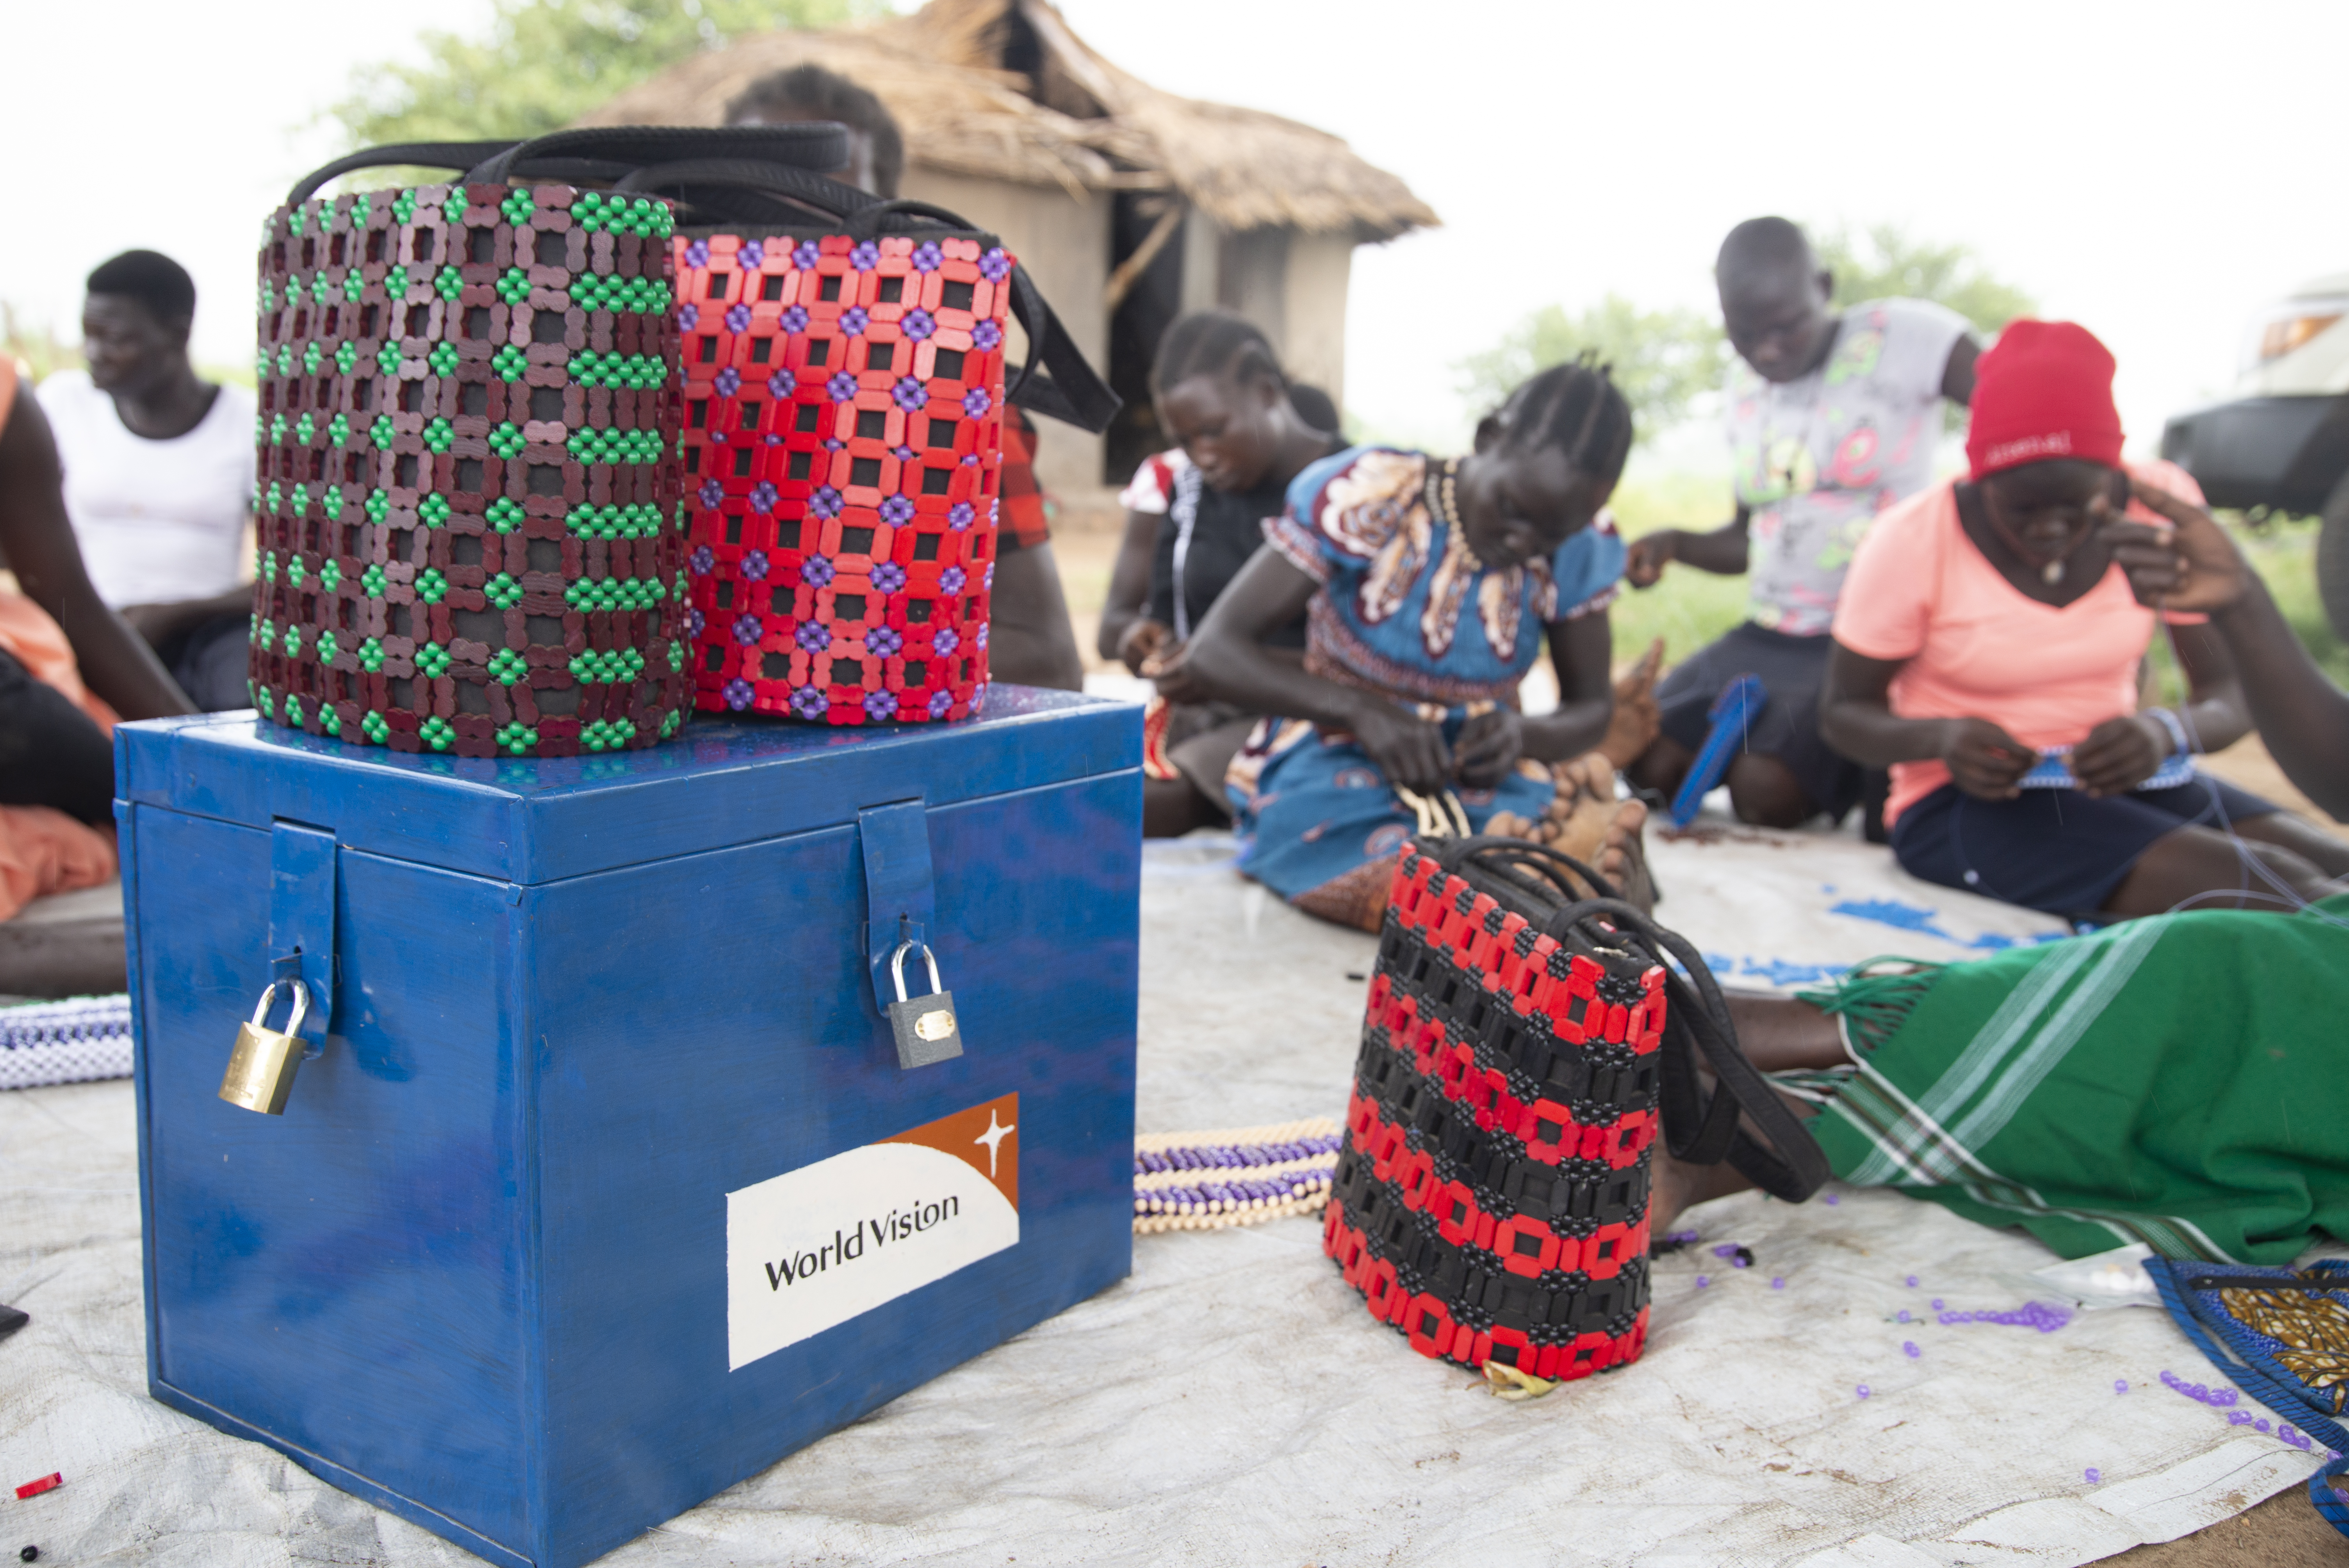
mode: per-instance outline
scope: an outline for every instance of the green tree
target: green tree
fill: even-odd
[[[776,27],[824,27],[882,11],[881,0],[497,0],[492,18],[482,37],[430,30],[422,36],[425,63],[377,65],[356,72],[348,97],[326,111],[356,147],[402,141],[531,137],[557,129],[626,88],[696,52],[721,47],[731,36]]]
[[[1556,304],[1536,311],[1510,330],[1495,346],[1457,362],[1460,390],[1479,416],[1497,407],[1517,385],[1537,372],[1587,353],[1607,365],[1631,407],[1640,439],[1685,419],[1693,399],[1718,387],[1723,374],[1723,334],[1709,315],[1685,309],[1644,311],[1627,299],[1611,293],[1595,305],[1573,316]]]
[[[1833,273],[1835,302],[1841,306],[1893,295],[1937,302],[1964,316],[1982,334],[1993,334],[2016,317],[2033,315],[2038,307],[2029,293],[1991,274],[1969,245],[1915,239],[1897,224],[1874,224],[1856,232],[1842,227],[1810,229],[1813,247],[1822,264]]]

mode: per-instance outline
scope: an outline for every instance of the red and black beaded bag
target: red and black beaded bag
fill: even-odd
[[[778,714],[833,724],[963,719],[985,702],[1006,399],[1098,433],[1119,407],[1016,260],[994,236],[924,202],[884,200],[825,179],[707,161],[647,170],[628,185],[688,193],[730,180],[776,202],[773,224],[748,232],[681,232],[675,242],[684,352],[684,481],[690,521],[688,571],[692,677],[699,708]],[[1029,363],[1006,384],[1007,325],[1016,318],[1029,339]]]
[[[1407,847],[1392,887],[1325,1229],[1325,1247],[1376,1318],[1398,1329],[1422,1355],[1547,1382],[1581,1377],[1637,1359],[1648,1331],[1651,1151],[1661,1129],[1675,1159],[1705,1165],[1726,1158],[1765,1190],[1794,1202],[1809,1196],[1828,1174],[1819,1148],[1742,1053],[1717,987],[1693,948],[1623,901],[1599,874],[1558,852],[1520,840],[1474,836]],[[1719,1086],[1707,1093],[1696,1075],[1700,1053]]]
[[[567,755],[647,746],[673,733],[688,714],[675,294],[670,243],[678,216],[671,201],[614,187],[645,164],[707,155],[830,167],[843,156],[844,131],[823,124],[715,131],[633,128],[560,133],[533,141],[409,145],[367,150],[314,171],[269,221],[260,254],[256,578],[251,647],[251,698],[273,722],[349,740],[464,755]],[[314,192],[340,173],[389,164],[467,170],[457,181],[314,200]]]

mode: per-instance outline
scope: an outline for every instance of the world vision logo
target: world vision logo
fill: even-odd
[[[739,1368],[1019,1243],[1019,1098],[1016,1092],[728,1194],[729,1367]]]

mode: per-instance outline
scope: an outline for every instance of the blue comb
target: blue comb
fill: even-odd
[[[1756,675],[1741,675],[1722,690],[1709,710],[1710,732],[1672,801],[1669,814],[1675,828],[1686,828],[1698,813],[1704,797],[1721,782],[1735,755],[1743,750],[1753,720],[1768,700],[1767,692]]]

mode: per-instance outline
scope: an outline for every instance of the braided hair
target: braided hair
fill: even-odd
[[[1259,375],[1268,376],[1285,389],[1288,384],[1271,343],[1256,323],[1227,310],[1205,310],[1184,315],[1169,325],[1160,339],[1148,380],[1153,396],[1160,396],[1194,376],[1230,376],[1242,382]]]
[[[1609,368],[1587,351],[1578,358],[1540,372],[1519,386],[1487,420],[1498,448],[1524,451],[1549,446],[1563,451],[1570,467],[1612,487],[1619,479],[1632,444],[1634,427],[1629,404],[1611,378]]]

